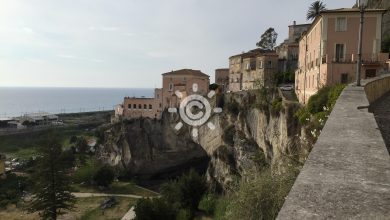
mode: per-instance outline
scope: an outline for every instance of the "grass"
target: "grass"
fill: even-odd
[[[140,187],[131,182],[122,182],[118,181],[120,182],[113,182],[110,187],[109,189],[102,191],[97,188],[98,187],[89,186],[85,186],[78,184],[73,184],[72,186],[74,190],[78,192],[94,193],[98,193],[119,194],[128,194],[137,195],[141,196],[148,197],[156,196],[157,194],[150,191],[146,189]]]
[[[102,211],[99,207],[102,201],[108,197],[90,197],[88,198],[78,198],[75,205],[75,209],[59,217],[59,219],[78,219],[82,220],[117,219],[121,219],[127,212],[132,206],[136,204],[137,199],[131,198],[120,197],[116,197],[117,205],[111,208],[104,210],[104,216]],[[29,219],[30,220],[37,220],[41,219],[37,212],[33,213],[28,213],[23,210],[22,206],[18,207],[14,205],[10,205],[6,209],[0,210],[0,219],[15,220]]]
[[[45,137],[47,131],[43,130],[41,131],[32,132],[28,133],[16,134],[1,136],[0,139],[0,152],[5,154],[10,157],[27,158],[32,156],[36,154],[36,148]],[[92,131],[87,131],[84,129],[77,126],[69,126],[53,129],[59,137],[64,148],[69,148],[70,146],[69,140],[71,136],[76,135],[82,135],[87,137],[91,137],[94,135]]]

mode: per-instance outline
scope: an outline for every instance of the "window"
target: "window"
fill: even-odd
[[[268,68],[272,68],[272,61],[268,61],[267,66]]]
[[[133,108],[136,109],[137,108],[136,104],[133,104]]]
[[[173,83],[170,83],[169,86],[169,91],[173,91]]]
[[[144,109],[147,109],[147,105],[145,103],[144,105]]]
[[[131,104],[128,104],[128,108],[131,109]]]
[[[262,69],[263,67],[263,61],[259,61],[259,69]]]
[[[246,63],[246,70],[250,70],[250,63]]]
[[[347,29],[347,22],[346,17],[339,17],[337,18],[336,19],[336,23],[335,28],[336,26],[336,31],[339,32],[346,31]]]
[[[162,106],[162,104],[160,102],[159,105],[160,109]]]
[[[335,61],[338,62],[342,62],[344,60],[345,50],[345,45],[343,44],[336,44],[335,55]]]
[[[149,105],[149,109],[152,109],[152,105],[150,103]]]
[[[142,105],[140,104],[138,105],[139,109],[142,109]]]

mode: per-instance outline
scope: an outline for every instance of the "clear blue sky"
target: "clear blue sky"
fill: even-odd
[[[228,57],[241,52],[253,49],[261,34],[269,27],[274,27],[278,33],[278,43],[287,37],[288,27],[295,20],[299,23],[306,23],[305,14],[312,0],[148,0],[0,0],[0,86],[106,87],[117,87],[148,88],[161,86],[161,73],[176,69],[185,68],[199,69],[213,77],[215,68],[228,67]],[[356,0],[325,0],[324,3],[330,8],[351,7]]]

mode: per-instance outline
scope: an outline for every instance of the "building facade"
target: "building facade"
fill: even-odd
[[[224,93],[228,91],[229,87],[229,68],[222,68],[220,69],[216,69],[215,72],[215,83],[219,86],[220,90],[220,91]]]
[[[358,9],[338,9],[324,11],[321,15],[316,18],[306,33],[301,38],[299,42],[299,53],[298,68],[295,74],[295,91],[301,103],[306,103],[310,97],[317,92],[319,88],[330,85],[345,83],[350,83],[355,81],[358,53],[358,39],[360,19],[360,13]],[[362,54],[362,78],[367,78],[376,76],[385,70],[385,64],[388,58],[388,54],[381,53],[381,27],[383,10],[367,10],[365,14]]]
[[[182,99],[189,95],[195,93],[204,95],[208,93],[209,85],[209,76],[198,70],[184,69],[180,70],[174,71],[162,74],[163,82],[163,88],[156,88],[154,92],[154,97],[147,98],[145,97],[125,97],[123,103],[115,107],[115,118],[111,121],[116,121],[121,118],[123,119],[127,119],[143,117],[160,119],[163,111],[168,108],[173,107],[178,107]],[[183,95],[181,97],[177,97],[176,92],[177,90]],[[193,84],[197,84],[197,91],[193,91]]]
[[[297,24],[294,20],[293,25],[289,25],[289,35],[288,39],[287,39],[276,48],[276,51],[279,57],[279,62],[278,71],[280,72],[295,71],[298,67],[299,44],[299,40],[303,33],[307,31],[311,25],[312,24]]]
[[[269,86],[274,83],[275,76],[278,71],[278,56],[275,51],[264,50],[260,49],[256,49],[245,53],[233,56],[229,58],[229,91],[233,92],[237,92],[237,91],[254,89],[258,86]]]

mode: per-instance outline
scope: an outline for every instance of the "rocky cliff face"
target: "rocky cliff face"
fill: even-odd
[[[130,174],[149,178],[168,174],[180,167],[191,166],[202,163],[207,165],[206,175],[209,181],[215,185],[220,191],[228,190],[231,185],[251,170],[259,170],[269,166],[276,168],[283,163],[286,157],[302,161],[308,150],[301,137],[301,129],[294,114],[298,105],[285,102],[281,108],[275,109],[269,105],[257,107],[258,98],[255,92],[244,92],[237,94],[229,94],[219,99],[224,110],[221,114],[215,115],[209,120],[215,125],[215,129],[211,129],[206,125],[199,128],[199,137],[195,139],[191,137],[191,128],[185,125],[179,132],[173,128],[180,119],[177,115],[164,114],[163,120],[137,119],[112,125],[105,133],[105,137],[99,151],[99,156],[106,162],[129,172]],[[279,96],[274,94],[271,100]]]

